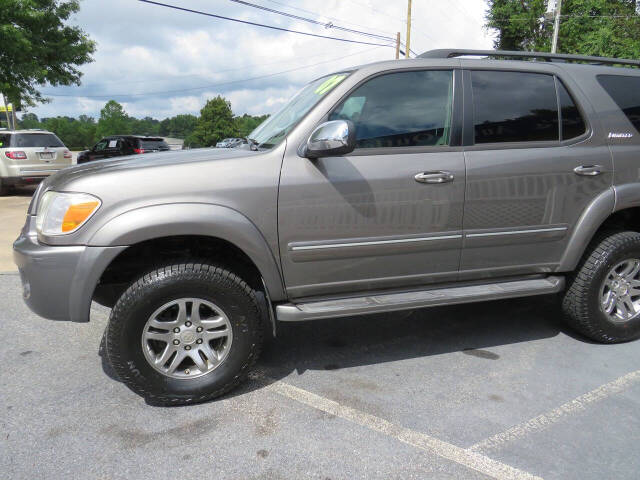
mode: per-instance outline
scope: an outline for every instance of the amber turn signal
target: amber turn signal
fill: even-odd
[[[68,209],[63,218],[61,232],[69,232],[74,230],[88,218],[99,205],[99,202],[95,201],[96,202],[89,202],[71,205]]]

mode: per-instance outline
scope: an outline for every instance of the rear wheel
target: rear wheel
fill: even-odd
[[[594,242],[569,281],[568,289],[563,299],[563,308],[569,323],[584,335],[599,342],[614,343],[632,340],[640,337],[640,234],[635,232],[618,232],[602,236]]]
[[[204,263],[181,263],[160,268],[144,276],[129,287],[116,303],[112,311],[106,337],[106,347],[109,360],[120,378],[127,386],[153,404],[174,405],[202,402],[220,396],[241,383],[259,356],[263,340],[262,311],[254,290],[242,279],[225,268]]]
[[[5,182],[3,182],[3,180],[0,176],[0,196],[3,196],[7,194],[9,189]]]

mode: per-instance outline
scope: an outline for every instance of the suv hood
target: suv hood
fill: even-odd
[[[204,148],[191,150],[169,151],[120,157],[89,162],[84,164],[65,169],[57,174],[50,177],[45,181],[45,188],[59,189],[69,183],[91,175],[130,170],[141,170],[157,168],[175,165],[253,156],[262,152],[245,149],[224,149]]]

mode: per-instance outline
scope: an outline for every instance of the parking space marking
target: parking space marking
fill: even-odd
[[[505,431],[488,438],[471,446],[468,450],[476,452],[486,452],[498,449],[507,443],[524,437],[534,432],[543,430],[558,422],[567,416],[586,409],[588,405],[598,402],[624,390],[640,380],[640,370],[629,373],[580,396],[573,400],[564,404],[559,407],[538,416],[524,423],[512,427]]]
[[[419,432],[399,426],[379,417],[352,408],[281,381],[276,381],[265,388],[290,399],[383,434],[412,446],[454,462],[493,478],[503,480],[527,480],[542,479],[531,474],[492,459],[480,453],[468,450]]]

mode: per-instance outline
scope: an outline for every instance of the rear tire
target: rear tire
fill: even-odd
[[[568,323],[582,334],[596,341],[604,343],[616,343],[630,341],[640,337],[640,233],[628,231],[604,234],[594,240],[575,271],[568,279],[568,288],[563,299],[563,309]]]
[[[111,313],[106,335],[106,349],[108,358],[119,378],[133,391],[154,405],[177,405],[203,402],[222,395],[239,385],[244,380],[260,354],[263,341],[263,311],[253,289],[242,279],[230,271],[220,266],[194,262],[168,265],[146,274],[130,286],[117,301]]]
[[[3,183],[3,179],[1,177],[0,180],[0,196],[3,196],[8,194],[9,189],[7,185]]]

